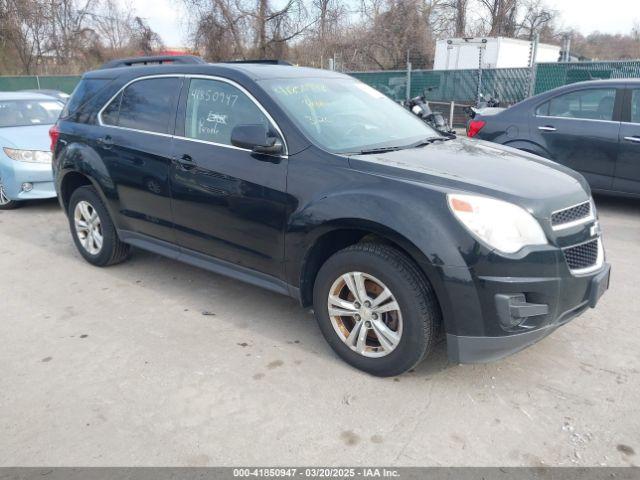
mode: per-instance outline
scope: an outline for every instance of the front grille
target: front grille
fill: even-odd
[[[571,270],[579,270],[595,266],[598,260],[599,246],[599,238],[586,243],[563,249],[564,254],[568,265]]]
[[[558,227],[581,219],[590,217],[591,213],[591,202],[588,201],[581,204],[555,212],[551,215],[551,223],[553,227]]]

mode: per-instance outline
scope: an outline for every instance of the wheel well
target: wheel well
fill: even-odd
[[[349,246],[366,241],[371,241],[388,244],[396,248],[403,253],[410,259],[415,262],[415,260],[402,246],[390,239],[382,236],[376,233],[365,229],[349,228],[333,230],[321,236],[311,248],[306,256],[301,274],[300,283],[300,298],[302,304],[305,308],[313,304],[313,291],[317,274],[320,269],[327,259],[337,252]],[[418,268],[420,272],[424,273],[421,268]]]
[[[71,196],[76,189],[82,186],[91,185],[89,178],[84,175],[77,172],[68,172],[64,177],[61,184],[61,197],[63,204],[66,210],[68,207]]]

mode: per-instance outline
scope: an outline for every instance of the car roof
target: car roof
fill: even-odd
[[[50,100],[59,101],[54,97],[39,93],[29,92],[19,91],[21,92],[0,92],[0,100]]]
[[[338,72],[312,68],[281,65],[254,63],[218,63],[214,64],[188,64],[131,66],[96,70],[84,74],[84,78],[117,78],[122,76],[134,78],[144,76],[171,74],[216,75],[233,77],[242,76],[255,81],[278,78],[352,78]]]
[[[566,87],[575,86],[584,86],[611,85],[623,85],[631,83],[633,84],[640,83],[640,78],[612,78],[610,79],[604,79],[592,80],[577,82],[572,83],[565,85]]]

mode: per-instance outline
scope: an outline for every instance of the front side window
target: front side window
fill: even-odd
[[[439,137],[438,133],[405,109],[378,91],[359,81],[349,78],[295,78],[266,80],[262,84],[275,101],[283,108],[302,131],[315,143],[325,150],[336,153],[354,153],[372,148],[403,147],[430,138]]]
[[[175,114],[175,108],[181,80],[177,78],[156,78],[133,82],[127,87],[103,110],[101,117],[103,124],[157,133],[169,134]]]
[[[50,125],[56,122],[62,110],[63,106],[61,102],[54,100],[0,100],[0,127],[11,127],[37,125]]]
[[[206,79],[192,79],[190,83],[187,102],[185,125],[185,137],[226,145],[231,145],[231,131],[235,126],[243,124],[263,124],[269,127],[269,122],[267,118],[254,102],[245,94],[234,86],[222,81]]]
[[[632,90],[631,118],[631,122],[640,124],[640,89]]]
[[[553,117],[582,119],[599,120],[612,120],[613,116],[615,101],[616,89],[612,88],[606,89],[589,89],[572,92],[558,96],[552,99],[547,103],[538,108],[537,115],[547,115]]]

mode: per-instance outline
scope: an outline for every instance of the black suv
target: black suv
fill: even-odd
[[[414,367],[430,350],[441,326],[446,334],[449,356],[455,362],[489,361],[517,351],[540,339],[596,303],[608,286],[609,276],[594,205],[585,178],[568,168],[517,150],[479,141],[444,137],[379,92],[350,77],[333,72],[268,63],[204,64],[190,58],[176,59],[170,65],[114,66],[85,74],[51,133],[56,185],[77,248],[87,261],[101,267],[125,261],[132,245],[297,298],[303,306],[313,306],[322,333],[339,356],[356,367],[379,376],[395,375]]]

